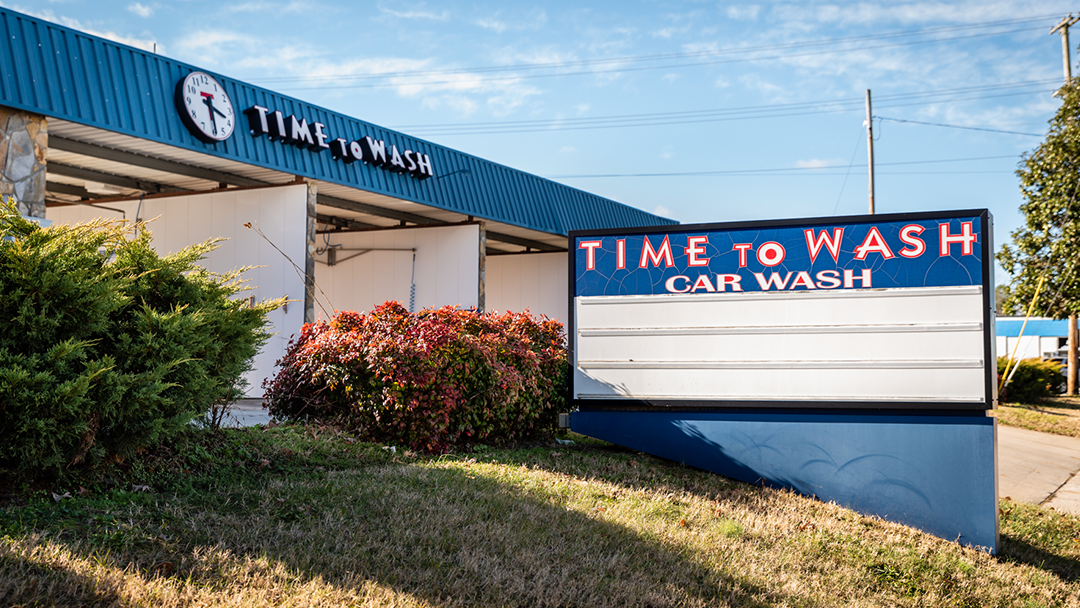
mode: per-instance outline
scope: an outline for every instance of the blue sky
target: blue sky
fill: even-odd
[[[316,2],[59,0],[46,2],[0,0],[4,6],[174,58],[685,222],[708,222],[866,213],[867,179],[863,97],[868,87],[874,97],[877,212],[988,208],[995,215],[998,246],[1022,223],[1016,168],[1021,154],[1036,147],[1059,103],[1050,95],[1063,79],[1060,37],[1048,31],[1071,8],[1067,2],[711,2]]]

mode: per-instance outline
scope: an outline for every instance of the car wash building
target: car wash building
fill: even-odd
[[[567,315],[567,236],[569,231],[673,223],[628,206],[174,60],[0,8],[0,196],[14,195],[24,215],[60,222],[78,222],[100,217],[149,221],[156,247],[164,254],[216,236],[228,239],[203,263],[214,272],[255,265],[247,274],[255,299],[290,297],[291,303],[271,314],[274,335],[258,358],[250,381],[254,394],[303,323],[339,310],[367,310],[387,300],[397,300],[413,310],[449,305],[486,310],[526,310],[564,320]]]

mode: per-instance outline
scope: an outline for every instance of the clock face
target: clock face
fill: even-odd
[[[230,137],[234,129],[236,117],[231,100],[220,83],[210,75],[200,72],[192,72],[177,84],[175,99],[177,108],[185,125],[199,139],[208,143],[220,142]]]

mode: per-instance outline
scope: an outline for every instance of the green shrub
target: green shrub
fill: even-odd
[[[567,361],[562,325],[550,319],[536,320],[526,313],[487,314],[448,307],[411,314],[396,302],[387,302],[365,316],[354,312],[340,312],[330,322],[305,325],[299,338],[291,342],[276,377],[265,384],[269,412],[277,418],[341,421],[371,440],[391,442],[430,452],[441,452],[462,441],[504,441],[554,427],[558,412],[565,404]]]
[[[247,306],[247,300],[230,300],[242,287],[235,273],[218,277],[198,267],[195,263],[215,247],[213,241],[195,245],[163,259],[157,255],[145,230],[139,233],[119,222],[98,222],[42,228],[20,217],[12,201],[0,207],[0,447],[0,470],[27,478],[56,474],[71,466],[92,464],[110,457],[127,457],[174,434],[226,396],[250,365],[250,359],[266,339],[265,314],[280,303],[276,301]]]
[[[1012,377],[999,396],[1000,402],[1034,403],[1060,393],[1061,387],[1065,380],[1064,366],[1057,362],[1035,358],[1021,359],[1010,366],[1009,373]],[[999,379],[1005,374],[1007,362],[1010,360],[1006,357],[999,357],[997,362]],[[1011,372],[1013,366],[1017,367],[1015,373]]]

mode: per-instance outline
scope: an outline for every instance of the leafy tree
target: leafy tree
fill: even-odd
[[[1035,314],[1060,319],[1080,312],[1080,187],[1080,78],[1062,87],[1060,91],[1062,105],[1052,120],[1045,141],[1033,151],[1022,156],[1021,168],[1017,170],[1024,202],[1020,206],[1027,223],[1013,233],[1013,244],[1003,246],[996,258],[1013,277],[1012,284],[1003,288],[1002,312],[1025,315],[1041,279],[1044,283],[1034,310]]]

